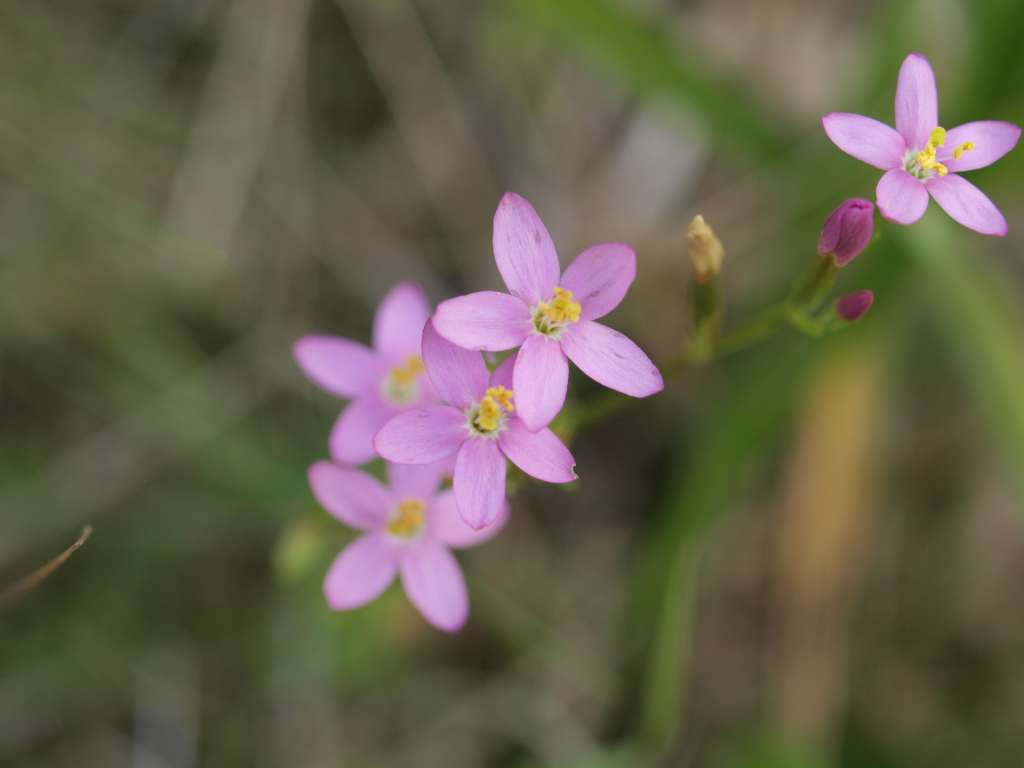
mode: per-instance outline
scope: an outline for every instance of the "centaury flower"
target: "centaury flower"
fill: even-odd
[[[583,251],[561,275],[556,249],[540,217],[526,199],[508,192],[500,202],[494,217],[493,246],[496,264],[510,294],[485,290],[440,303],[433,321],[438,333],[455,344],[472,350],[499,351],[520,346],[512,378],[517,397],[517,409],[522,422],[532,431],[547,426],[564,404],[568,379],[568,357],[587,375],[605,386],[631,396],[645,397],[663,389],[662,376],[646,354],[629,338],[595,321],[613,310],[623,299],[636,274],[636,258],[632,247],[619,243],[600,244]]]
[[[462,519],[475,530],[491,525],[498,516],[505,501],[506,458],[529,475],[546,482],[565,483],[575,479],[574,460],[570,452],[548,428],[530,432],[518,416],[518,399],[513,387],[512,358],[506,360],[490,376],[481,354],[455,345],[441,337],[431,322],[423,330],[422,357],[431,380],[445,405],[410,410],[393,417],[378,433],[374,442],[377,452],[388,461],[404,464],[432,463],[456,455],[453,482],[456,503]]]
[[[438,491],[444,467],[437,464],[416,466],[388,465],[389,486],[365,472],[322,461],[310,466],[309,483],[319,503],[341,522],[364,532],[341,552],[330,567],[324,581],[324,592],[330,606],[337,610],[355,609],[378,597],[399,573],[408,598],[430,624],[449,632],[462,628],[468,615],[468,594],[461,570],[450,549],[473,547],[498,533],[507,518],[507,507],[503,505],[494,524],[483,531],[474,531],[465,524],[457,512],[453,491]]]
[[[329,442],[332,458],[344,464],[360,464],[376,457],[373,447],[373,437],[391,417],[403,410],[438,401],[428,380],[420,353],[421,334],[430,314],[429,306],[421,289],[412,283],[400,283],[387,294],[376,311],[373,326],[373,348],[352,340],[332,336],[314,335],[302,337],[293,346],[294,356],[306,376],[327,392],[352,401],[340,414],[331,433]]]
[[[831,140],[846,153],[885,172],[876,188],[877,205],[885,217],[902,224],[913,224],[927,209],[929,194],[955,221],[982,234],[1002,236],[1008,231],[1005,218],[988,197],[958,174],[990,165],[1011,150],[1017,144],[1021,131],[1017,125],[998,121],[976,121],[947,130],[938,125],[937,91],[932,67],[924,56],[914,53],[907,57],[900,68],[895,101],[895,129],[869,117],[846,113],[831,113],[823,117],[824,129]]]

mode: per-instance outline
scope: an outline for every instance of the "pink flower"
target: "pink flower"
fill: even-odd
[[[402,464],[419,464],[439,461],[456,454],[453,484],[458,511],[467,524],[476,529],[491,525],[500,513],[505,497],[506,458],[532,477],[548,482],[563,483],[576,479],[572,454],[548,428],[531,433],[516,415],[518,407],[513,386],[512,366],[515,358],[508,358],[490,376],[480,354],[454,345],[441,337],[431,322],[423,330],[422,357],[432,383],[446,405],[414,409],[395,416],[377,434],[374,443],[378,453],[389,461]]]
[[[520,419],[533,432],[548,425],[564,404],[568,379],[568,357],[587,375],[606,387],[640,398],[662,390],[663,378],[646,354],[627,337],[595,321],[620,304],[636,274],[636,258],[632,247],[619,243],[600,244],[583,251],[561,275],[557,251],[543,222],[527,200],[508,192],[500,202],[494,218],[493,247],[497,267],[510,293],[483,291],[440,303],[433,321],[438,333],[455,344],[473,350],[500,351],[520,346],[512,377]]]
[[[463,626],[468,615],[468,595],[462,573],[450,549],[473,547],[498,533],[507,518],[507,507],[500,508],[498,522],[480,533],[469,528],[457,514],[453,491],[437,491],[444,468],[436,464],[419,466],[388,465],[390,486],[386,486],[369,474],[321,460],[309,468],[309,483],[316,498],[334,517],[364,533],[345,548],[328,568],[323,587],[328,604],[335,610],[354,609],[372,601],[384,591],[398,573],[409,600],[432,625],[444,631],[455,632]]]
[[[373,350],[358,342],[333,336],[313,335],[302,337],[293,346],[294,357],[307,377],[327,392],[353,401],[341,413],[332,430],[329,441],[331,456],[342,464],[360,464],[375,458],[373,436],[394,415],[409,408],[435,402],[437,398],[424,373],[424,367],[419,354],[422,331],[431,312],[420,287],[410,283],[400,283],[387,294],[376,311],[373,326]]]
[[[947,131],[938,125],[937,94],[933,72],[927,58],[917,53],[908,55],[901,66],[897,86],[895,108],[896,129],[868,117],[846,113],[831,113],[823,117],[824,128],[831,141],[848,154],[885,172],[876,188],[877,204],[885,217],[902,224],[913,224],[927,209],[929,193],[954,221],[983,234],[1003,236],[1008,231],[1004,217],[984,193],[956,173],[985,167],[1002,157],[1016,145],[1022,129],[1010,123],[994,121],[971,122]]]

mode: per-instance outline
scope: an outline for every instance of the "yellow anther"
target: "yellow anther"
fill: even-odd
[[[388,533],[401,538],[411,538],[421,531],[425,522],[425,503],[417,499],[406,499],[399,503],[391,519],[386,526]]]
[[[412,384],[416,379],[425,369],[423,362],[420,357],[414,355],[407,358],[403,365],[392,368],[390,373],[393,380],[396,385],[405,385]]]
[[[542,312],[547,319],[555,323],[576,322],[580,319],[581,305],[574,300],[573,292],[557,286],[554,289],[554,297],[548,302],[541,305]]]
[[[973,150],[976,146],[974,142],[968,141],[969,142],[964,142],[956,147],[953,152],[953,158],[959,160],[964,153],[968,151]]]
[[[513,391],[503,386],[489,387],[480,402],[474,421],[474,426],[482,432],[492,432],[498,429],[505,413],[510,413],[514,410],[513,403]]]
[[[941,147],[945,143],[946,137],[946,130],[940,126],[931,131],[928,144],[934,148]]]

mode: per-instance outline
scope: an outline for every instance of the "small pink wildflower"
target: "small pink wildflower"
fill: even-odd
[[[409,410],[392,418],[377,435],[374,442],[377,452],[388,461],[403,464],[434,463],[456,454],[453,485],[459,513],[469,526],[478,529],[494,524],[505,501],[506,458],[528,474],[543,481],[561,483],[576,479],[572,454],[548,428],[531,433],[517,416],[518,405],[513,386],[512,368],[515,358],[506,359],[493,374],[489,375],[481,354],[457,346],[441,337],[430,321],[423,331],[422,355],[429,377],[445,405]]]
[[[1022,129],[1008,122],[990,121],[970,122],[947,131],[938,125],[937,93],[934,75],[928,60],[918,53],[908,55],[900,67],[895,100],[896,129],[871,118],[851,113],[831,113],[823,117],[823,126],[830,139],[847,154],[886,172],[878,183],[876,191],[878,207],[885,217],[901,224],[913,224],[925,213],[929,193],[949,216],[959,223],[982,234],[1001,236],[1007,233],[1007,224],[1002,214],[986,195],[955,172],[975,170],[991,164],[1014,148]]]
[[[841,319],[849,323],[855,322],[865,315],[872,305],[874,300],[873,291],[864,289],[848,294],[837,300],[834,310]]]
[[[445,467],[438,465],[388,465],[389,487],[365,472],[322,461],[309,467],[309,482],[316,499],[332,516],[364,533],[345,548],[328,568],[323,587],[328,604],[335,610],[354,609],[370,602],[382,593],[399,573],[406,596],[430,624],[451,633],[463,627],[468,615],[468,595],[463,575],[450,549],[473,547],[497,534],[507,518],[507,506],[501,507],[497,521],[483,532],[470,529],[458,515],[452,490],[437,491]]]
[[[582,252],[561,275],[557,251],[543,222],[527,200],[513,193],[507,193],[500,202],[494,218],[493,245],[496,264],[510,294],[485,290],[440,303],[433,321],[438,333],[455,344],[472,350],[499,351],[521,346],[516,358],[512,379],[517,396],[517,410],[522,421],[532,432],[547,426],[564,404],[568,379],[568,357],[589,377],[609,388],[636,397],[644,397],[663,390],[662,376],[646,354],[626,336],[594,321],[612,311],[624,297],[636,274],[636,258],[632,247],[621,243],[598,244]]]
[[[411,283],[400,283],[387,294],[376,311],[373,326],[373,350],[360,342],[333,336],[311,335],[300,338],[293,346],[294,357],[306,376],[327,392],[352,401],[341,413],[331,432],[329,443],[332,458],[343,464],[360,464],[376,458],[372,438],[390,418],[401,411],[436,401],[436,396],[426,376],[420,353],[421,334],[431,311],[421,288]]]
[[[848,264],[865,249],[870,242],[873,231],[874,206],[870,201],[862,199],[851,199],[844,202],[833,211],[824,224],[817,247],[818,253],[823,256],[831,256],[836,266],[841,268]]]

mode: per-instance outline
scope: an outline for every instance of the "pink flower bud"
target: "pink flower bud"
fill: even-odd
[[[819,254],[832,257],[837,267],[845,266],[864,250],[872,237],[874,204],[866,199],[851,199],[844,202],[834,210],[825,223],[820,236],[817,248]]]
[[[868,311],[873,302],[874,297],[872,290],[860,290],[842,297],[837,301],[835,309],[838,316],[843,320],[850,323],[857,321]]]

